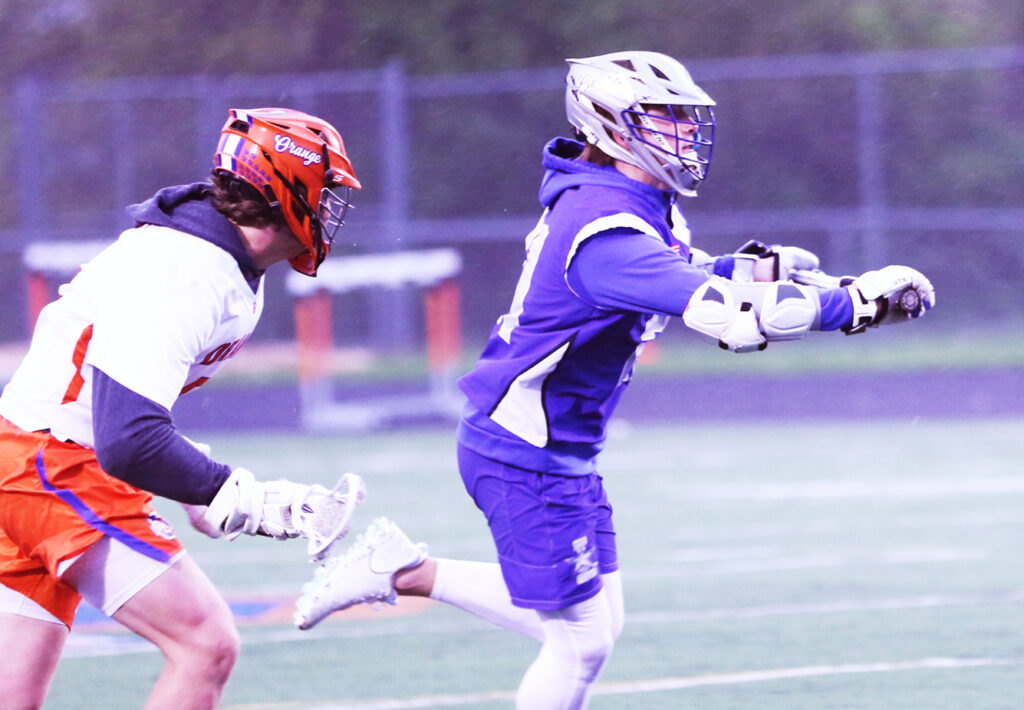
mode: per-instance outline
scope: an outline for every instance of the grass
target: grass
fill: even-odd
[[[769,374],[886,372],[1024,367],[1024,328],[1002,330],[997,333],[982,330],[937,335],[933,333],[914,334],[894,328],[873,330],[858,336],[846,336],[836,333],[813,334],[798,342],[771,343],[764,352],[739,355],[722,351],[720,356],[707,352],[713,346],[688,333],[659,349],[658,356],[645,365],[650,372],[664,374],[693,373],[765,373]]]
[[[919,422],[893,436],[890,422],[633,427],[617,430],[601,463],[616,517],[627,604],[627,626],[590,705],[593,709],[866,710],[1007,710],[1018,707],[1024,660],[1019,630],[1024,624],[1024,528],[1023,419]],[[311,572],[300,543],[245,538],[231,543],[208,540],[191,531],[173,504],[162,504],[199,562],[238,611],[244,651],[225,695],[227,710],[377,708],[511,708],[511,694],[538,649],[533,641],[500,631],[452,607],[403,603],[376,613],[363,607],[336,615],[308,633],[293,630],[286,620],[291,601]],[[373,515],[388,514],[440,556],[493,560],[490,537],[455,473],[453,435],[447,428],[351,436],[221,435],[207,438],[223,460],[250,467],[262,476],[325,481],[350,468],[367,478],[370,495],[355,524],[362,528]],[[119,631],[82,625],[57,674],[47,706],[67,710],[139,708],[160,668],[160,656]],[[269,612],[253,615],[243,610],[252,599],[269,601]]]

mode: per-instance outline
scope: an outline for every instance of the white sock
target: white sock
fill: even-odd
[[[541,651],[524,676],[516,695],[516,707],[520,710],[576,710],[585,708],[593,686],[612,651],[616,636],[616,618],[606,589],[602,589],[595,597],[562,610],[537,612],[542,620],[545,637]]]
[[[540,641],[544,640],[544,633],[538,613],[534,610],[517,607],[513,605],[498,564],[438,558],[435,581],[430,598],[453,605],[500,627],[530,636]]]
[[[622,632],[624,624],[624,601],[622,580],[620,571],[601,575],[603,588],[612,617],[612,626],[614,638],[618,639]]]

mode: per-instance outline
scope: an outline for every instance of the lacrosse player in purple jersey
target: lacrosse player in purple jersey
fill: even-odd
[[[934,304],[934,290],[921,273],[894,265],[862,276],[843,288],[822,291],[786,280],[788,269],[818,267],[815,255],[794,247],[741,249],[740,253],[713,258],[690,247],[690,233],[676,203],[679,195],[691,197],[708,172],[714,138],[713,102],[678,61],[654,52],[630,51],[569,61],[566,112],[579,140],[556,138],[544,148],[540,222],[526,238],[524,266],[507,313],[498,320],[474,369],[459,381],[468,401],[457,432],[458,464],[467,490],[486,517],[497,548],[499,564],[432,558],[386,518],[378,518],[352,548],[321,567],[298,601],[294,620],[301,629],[311,627],[333,611],[371,600],[395,601],[398,594],[427,596],[459,607],[503,627],[532,636],[543,644],[517,691],[517,708],[537,710],[583,708],[623,626],[623,599],[611,509],[597,467],[609,419],[631,376],[638,352],[675,317],[732,351],[760,350],[768,341],[798,339],[811,330],[863,331],[867,326],[920,315]],[[909,285],[923,294],[921,307],[913,313],[898,312],[894,299]]]

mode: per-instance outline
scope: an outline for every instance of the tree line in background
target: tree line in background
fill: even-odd
[[[410,76],[564,66],[563,59],[625,49],[659,50],[689,63],[722,58],[1024,45],[1024,3],[1001,0],[714,0],[705,3],[688,0],[390,0],[381,4],[348,0],[174,0],[0,0],[0,183],[15,186],[16,147],[10,117],[12,91],[20,78],[84,80],[122,77],[200,75],[211,77],[378,69],[397,58]],[[712,173],[688,215],[763,209],[848,208],[859,205],[857,122],[851,80],[832,77],[704,83],[721,106]],[[887,204],[892,207],[1021,207],[1019,186],[1024,178],[1024,123],[1016,94],[1024,69],[993,72],[897,73],[883,78],[881,105],[877,106]],[[535,215],[542,141],[566,129],[558,85],[547,92],[416,100],[412,109],[409,188],[411,218]],[[62,146],[41,155],[48,177],[38,202],[48,222],[73,234],[98,212],[123,206],[112,196],[109,111],[88,101],[49,109],[39,122]],[[130,199],[144,199],[155,187],[204,177],[207,168],[171,145],[188,145],[194,122],[184,106],[152,100],[136,105],[132,142],[145,167]],[[359,95],[325,107],[327,117],[338,120],[365,189],[357,202],[362,215],[371,212],[383,194],[378,110]],[[988,264],[1018,272],[1018,231],[959,235]],[[963,261],[946,232],[905,236],[897,244],[929,245],[931,274]],[[463,250],[468,263],[518,268],[520,245],[479,243]],[[0,196],[0,230],[16,230],[25,221],[13,188]],[[17,291],[19,232],[15,243],[0,245],[0,276]],[[802,233],[800,243],[826,254],[825,235]],[[0,340],[20,334],[17,318],[5,315]],[[485,303],[480,308],[489,320],[502,304]],[[722,249],[736,247],[749,234],[728,243],[703,246]]]
[[[348,0],[251,0],[158,2],[154,0],[0,0],[0,95],[20,76],[28,74],[60,78],[104,78],[113,76],[290,72],[375,68],[394,56],[402,58],[412,73],[443,73],[557,65],[565,57],[641,48],[665,52],[681,59],[775,54],[963,47],[1024,42],[1024,4],[1002,0],[782,0],[770,3],[747,0],[644,0],[390,0],[381,4]]]
[[[661,51],[687,61],[714,58],[1024,44],[1024,3],[1001,0],[785,0],[769,3],[746,0],[559,0],[390,0],[382,4],[347,0],[158,1],[154,0],[0,0],[0,112],[19,78],[82,80],[145,76],[269,74],[376,69],[397,58],[410,76],[560,66],[565,58],[638,47]],[[1024,157],[1016,87],[1020,71],[997,74],[886,77],[879,112],[891,195],[910,205],[960,204],[998,207],[1018,204]],[[852,146],[856,123],[849,85],[826,77],[819,81],[706,84],[720,104],[720,146],[702,204],[712,209],[851,205],[857,199],[856,182],[848,178],[857,158]],[[415,209],[424,217],[444,217],[459,211],[482,211],[461,187],[467,172],[476,171],[485,182],[493,169],[486,156],[500,156],[505,173],[529,174],[527,185],[533,185],[542,137],[567,128],[550,95],[458,102],[421,102],[416,108]],[[107,120],[82,104],[39,119],[66,136],[65,175],[74,175],[76,163],[102,171],[97,126]],[[526,213],[533,207],[532,189],[507,179],[493,184],[488,204]],[[11,121],[0,122],[0,173],[13,181]],[[356,160],[372,183],[376,148],[354,132]],[[103,179],[62,196],[66,207],[96,202]],[[161,176],[163,142],[139,136],[156,178]],[[12,197],[0,199],[0,229],[19,223]],[[454,142],[462,144],[469,159],[449,166]],[[357,110],[343,110],[349,128],[365,118]],[[177,128],[167,124],[160,135],[170,139]]]

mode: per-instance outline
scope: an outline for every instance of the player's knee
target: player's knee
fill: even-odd
[[[188,667],[196,679],[215,684],[224,685],[240,653],[240,637],[229,610],[225,608],[201,613],[188,620],[186,633],[181,634],[164,652],[173,663]]]
[[[605,629],[604,633],[592,635],[588,638],[589,643],[580,649],[580,665],[584,679],[592,680],[596,678],[611,655],[615,644],[615,637],[611,629]]]
[[[584,626],[577,626],[572,634],[572,640],[569,648],[562,651],[573,658],[569,664],[576,667],[578,677],[585,683],[591,682],[597,678],[613,651],[616,639],[613,626],[608,624],[588,624]]]
[[[240,636],[233,622],[212,624],[203,630],[193,648],[193,653],[196,661],[200,664],[204,674],[210,681],[221,685],[225,683],[233,668],[240,652]]]
[[[225,683],[233,668],[240,652],[240,636],[233,626],[220,632],[214,637],[207,640],[202,649],[202,655],[205,660],[205,666],[208,676],[213,680],[221,684]]]

